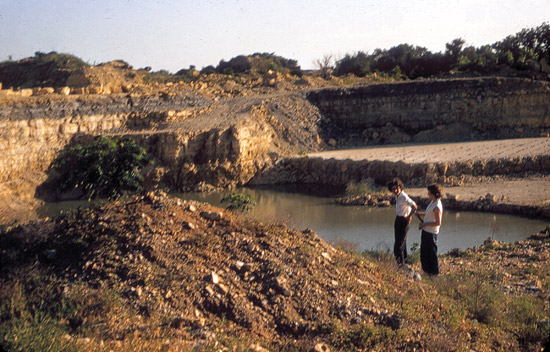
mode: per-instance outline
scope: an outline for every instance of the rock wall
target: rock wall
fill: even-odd
[[[164,132],[132,137],[141,139],[140,144],[148,146],[149,152],[167,168],[161,182],[176,190],[207,190],[214,187],[231,187],[247,183],[258,171],[271,163],[271,159],[268,155],[273,134],[267,126],[251,119],[226,128],[217,128],[202,132]]]
[[[419,81],[374,85],[354,88],[328,89],[311,92],[308,97],[310,101],[317,105],[325,117],[326,135],[336,139],[339,144],[396,144],[410,142],[436,142],[547,136],[550,132],[550,82],[515,78],[495,78],[488,78]]]
[[[246,119],[229,126],[203,131],[188,131],[175,128],[163,130],[164,125],[179,118],[185,119],[194,113],[192,106],[178,110],[156,111],[135,111],[111,114],[55,116],[59,112],[46,114],[55,117],[22,119],[21,112],[14,114],[15,118],[0,118],[0,184],[4,185],[2,191],[10,190],[20,197],[32,198],[35,188],[47,179],[45,172],[59,151],[73,140],[85,136],[104,134],[111,135],[126,135],[135,139],[141,144],[147,147],[152,156],[156,158],[161,174],[157,180],[177,190],[189,189],[200,183],[222,187],[232,186],[246,183],[261,168],[271,161],[267,154],[274,134],[269,126],[255,119]],[[39,114],[32,112],[31,116]]]
[[[487,176],[519,175],[530,172],[548,172],[550,168],[550,154],[520,158],[509,158],[459,162],[431,163],[408,164],[403,162],[377,161],[362,160],[362,161],[298,157],[282,159],[250,181],[252,185],[274,184],[279,183],[316,184],[339,186],[345,186],[350,182],[358,183],[369,178],[373,179],[380,184],[384,184],[398,174],[403,182],[412,185],[424,185],[436,182],[451,186],[460,184],[466,180]]]
[[[55,156],[57,152],[67,144],[75,134],[80,133],[92,134],[107,133],[122,126],[128,115],[122,114],[103,116],[97,115],[66,117],[58,119],[45,118],[6,120],[0,120],[0,152],[3,156],[0,160],[0,182],[6,182],[20,177],[29,172],[44,172]]]

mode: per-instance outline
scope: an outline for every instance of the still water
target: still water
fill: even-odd
[[[260,189],[238,189],[239,193],[252,194],[257,204],[247,215],[265,222],[285,222],[289,227],[302,230],[308,228],[313,229],[320,237],[329,242],[344,241],[352,244],[360,251],[368,249],[386,250],[393,248],[393,224],[395,217],[395,208],[372,208],[360,206],[339,206],[334,204],[334,198]],[[532,234],[542,230],[549,224],[547,220],[538,220],[508,215],[444,210],[438,243],[440,253],[444,253],[454,248],[464,249],[479,245],[490,236],[499,241],[512,242],[525,239]],[[220,200],[232,192],[227,191],[218,193],[189,193],[178,195],[183,198],[207,202],[224,208],[227,204],[220,204]],[[409,248],[415,242],[420,243],[420,232],[417,228],[419,221],[413,218],[406,242]]]
[[[289,227],[301,230],[311,228],[322,238],[329,242],[341,241],[352,244],[357,250],[388,250],[393,248],[393,224],[395,216],[395,208],[372,208],[360,206],[339,206],[334,204],[334,198],[323,196],[317,196],[291,192],[260,189],[240,189],[234,192],[251,194],[258,204],[246,215],[264,222],[286,223]],[[440,254],[455,248],[465,249],[482,244],[484,240],[491,236],[498,241],[512,242],[525,239],[532,234],[542,230],[550,223],[546,220],[538,220],[508,215],[444,210],[438,245]],[[86,202],[72,202],[50,203],[38,210],[40,217],[53,216],[67,210],[90,205]],[[225,207],[220,201],[223,197],[230,195],[230,191],[216,193],[188,193],[176,195],[182,198],[207,202],[216,206]],[[409,249],[415,242],[420,243],[420,232],[417,228],[418,220],[413,218],[407,241]]]

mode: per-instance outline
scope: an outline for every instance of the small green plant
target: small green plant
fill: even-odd
[[[229,196],[225,197],[221,200],[221,203],[228,203],[230,204],[225,208],[232,211],[249,212],[256,204],[253,196],[248,194],[238,193],[232,193]]]
[[[54,184],[60,191],[65,192],[78,189],[86,199],[102,198],[116,199],[126,191],[139,191],[142,187],[143,177],[139,171],[151,161],[144,148],[138,145],[131,139],[127,137],[114,137],[98,136],[91,143],[85,144],[78,143],[63,149],[52,164],[51,169],[56,175],[54,179]]]
[[[376,250],[372,249],[374,250],[364,250],[361,254],[365,257],[381,262],[394,262],[395,260],[394,256],[393,255],[390,251],[389,249],[384,250],[380,250],[380,249]]]
[[[541,301],[529,296],[513,297],[510,305],[508,305],[510,312],[511,324],[512,324],[518,335],[520,343],[526,348],[531,343],[538,341],[544,341],[544,339],[550,337],[550,325],[540,323],[544,318],[544,305]]]
[[[470,317],[481,323],[488,325],[492,325],[501,320],[503,308],[505,304],[505,299],[503,295],[499,290],[489,283],[487,278],[479,273],[465,271],[463,275],[455,277],[449,275],[444,279],[440,280],[437,285],[439,291],[455,299],[460,306],[464,307]]]
[[[380,194],[385,193],[385,188],[377,184],[373,179],[369,178],[360,182],[349,182],[346,187],[346,196],[354,196],[366,194]]]
[[[453,257],[467,257],[471,256],[468,251],[459,249],[460,248],[453,248],[447,252],[447,255]]]
[[[420,261],[420,247],[419,243],[415,242],[414,242],[411,247],[411,248],[410,252],[407,257],[407,261],[411,264],[414,264]]]
[[[382,341],[387,341],[397,336],[396,333],[386,326],[377,326],[367,323],[365,323],[349,327],[345,329],[339,324],[327,325],[324,327],[329,334],[331,344],[339,347],[347,351],[367,350],[375,346]]]

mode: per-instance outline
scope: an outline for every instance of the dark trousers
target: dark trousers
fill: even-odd
[[[406,238],[409,228],[409,223],[408,218],[400,216],[396,216],[394,227],[395,238],[394,249],[394,255],[398,264],[404,264],[407,259],[407,251]]]
[[[421,234],[421,240],[420,255],[421,265],[424,272],[430,275],[440,275],[437,252],[437,235],[423,230]]]

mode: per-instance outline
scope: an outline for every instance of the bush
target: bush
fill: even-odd
[[[229,205],[225,208],[229,210],[234,210],[243,212],[247,212],[251,210],[256,204],[252,195],[250,195],[239,193],[231,193],[231,195],[223,198],[220,203],[229,203]]]
[[[351,181],[346,185],[346,196],[356,196],[365,194],[378,195],[382,195],[387,194],[387,190],[382,186],[378,185],[372,178],[365,179],[358,183]]]
[[[465,250],[462,250],[458,248],[454,248],[450,250],[447,253],[448,256],[457,258],[461,257],[465,258],[466,257],[470,257],[471,255],[471,253]]]
[[[544,303],[535,298],[527,296],[514,297],[510,305],[508,305],[510,317],[510,322],[516,331],[519,340],[522,346],[527,349],[527,345],[550,338],[550,325],[544,321]]]
[[[58,53],[54,51],[48,53],[36,52],[33,60],[37,65],[43,64],[52,63],[55,68],[64,69],[69,69],[74,70],[89,66],[89,65],[81,59],[71,54],[63,53]]]
[[[117,199],[126,191],[139,191],[142,187],[143,177],[139,171],[151,161],[143,147],[139,146],[131,139],[127,137],[117,137],[111,138],[104,136],[98,136],[89,144],[75,144],[64,149],[52,163],[51,169],[56,175],[54,179],[54,185],[62,192],[79,190],[86,199],[103,198]]]
[[[226,62],[222,59],[219,64],[215,69],[218,73],[230,75],[248,74],[249,73],[264,74],[270,71],[279,72],[283,74],[289,73],[298,76],[302,76],[302,71],[296,60],[288,59],[275,55],[272,53],[255,53],[249,56],[239,55]]]
[[[418,242],[414,242],[411,247],[410,252],[408,255],[407,260],[410,265],[415,264],[419,262],[420,262],[420,246]]]

